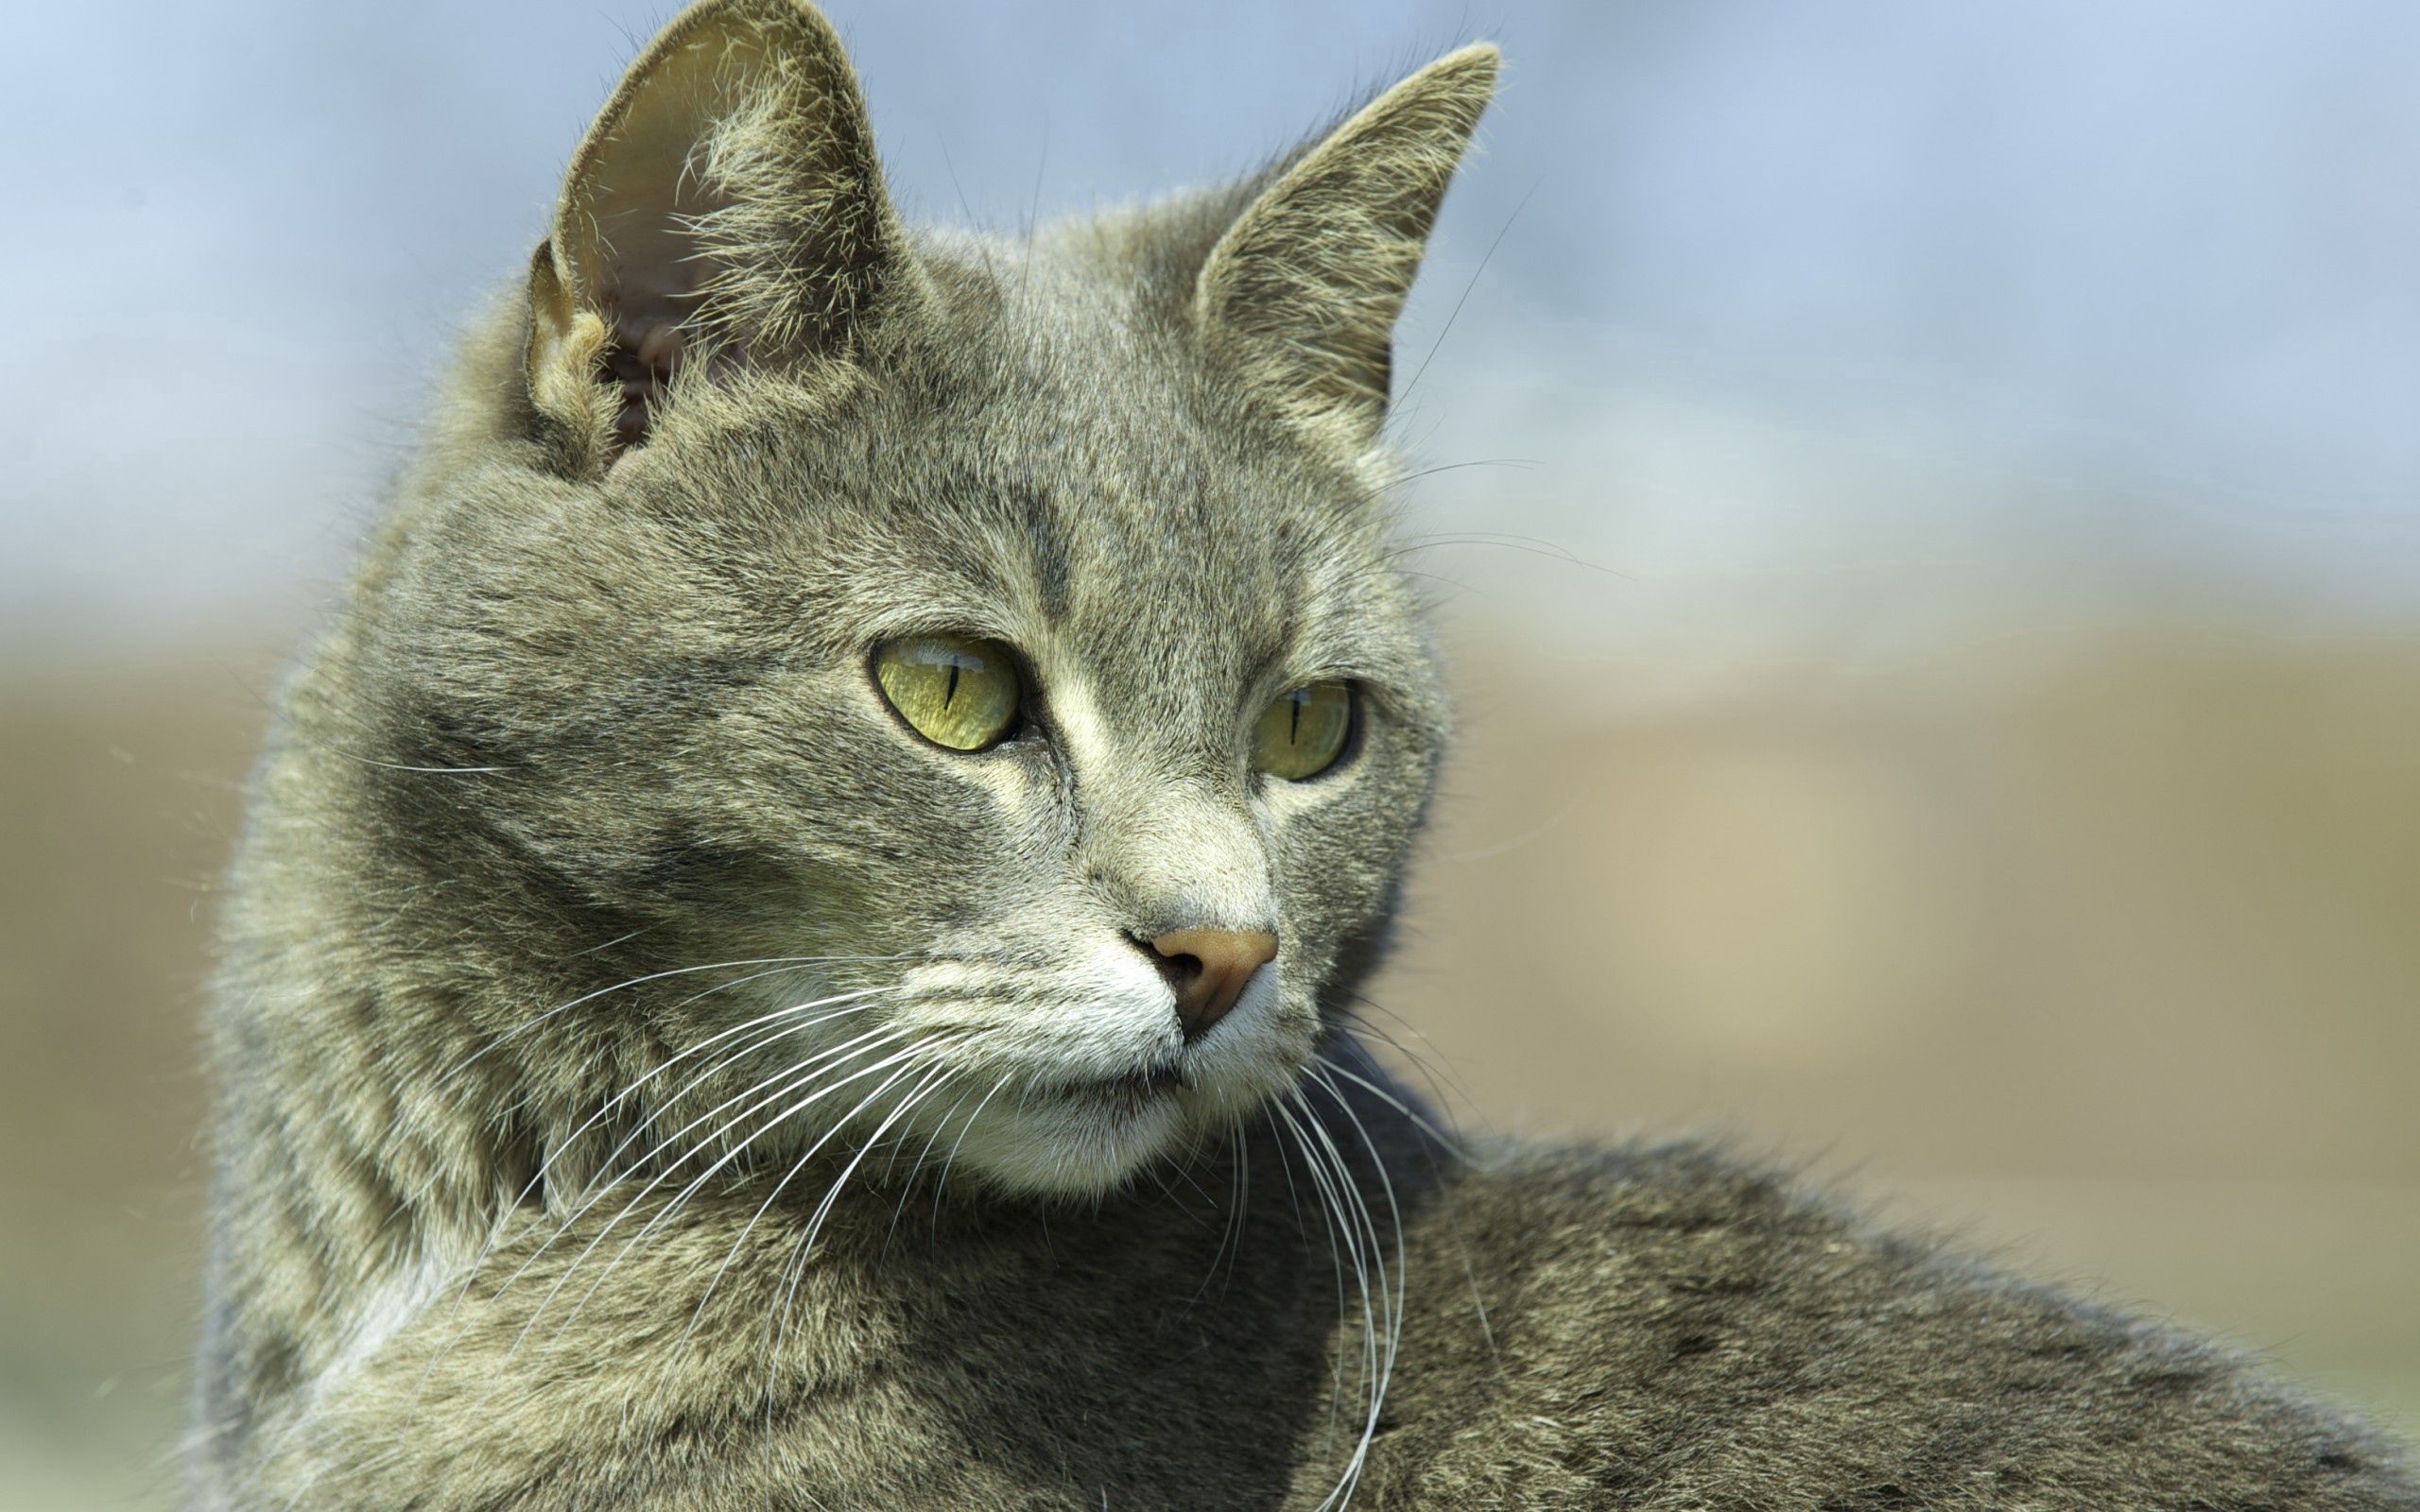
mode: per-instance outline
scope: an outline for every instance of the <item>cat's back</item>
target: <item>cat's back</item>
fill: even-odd
[[[1406,1258],[1413,1309],[1365,1482],[1368,1504],[1462,1507],[2008,1507],[2342,1508],[2420,1507],[2393,1446],[2211,1345],[2011,1279],[1932,1243],[1885,1230],[1782,1175],[1688,1143],[1595,1151],[1509,1146],[1483,1151],[1410,1219]]]

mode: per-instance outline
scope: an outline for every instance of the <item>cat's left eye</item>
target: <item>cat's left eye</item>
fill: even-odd
[[[1270,701],[1257,719],[1252,740],[1252,765],[1255,770],[1284,779],[1298,781],[1312,777],[1335,765],[1350,740],[1355,715],[1355,697],[1351,685],[1340,681],[1322,681],[1292,690]]]
[[[1011,653],[998,643],[951,635],[925,635],[885,642],[874,650],[873,676],[886,698],[910,727],[936,744],[963,753],[982,750],[1000,742],[1017,727],[1022,698],[1021,679]]]

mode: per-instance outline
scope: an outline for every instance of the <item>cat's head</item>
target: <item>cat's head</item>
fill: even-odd
[[[509,1059],[596,1070],[562,1118],[642,1080],[701,1146],[792,1159],[834,1131],[952,1150],[957,1168],[1021,1192],[1098,1193],[1185,1143],[1220,1134],[1295,1084],[1384,930],[1438,754],[1442,714],[1413,600],[1391,556],[1380,443],[1393,325],[1443,195],[1494,85],[1495,51],[1473,46],[1415,73],[1329,132],[1236,186],[1011,238],[906,230],[890,205],[854,77],[829,26],[804,4],[749,0],[692,8],[646,48],[579,151],[496,382],[472,393],[364,593],[363,659],[375,669],[381,749],[474,781],[393,775],[390,828],[443,872],[625,939],[600,957],[657,982],[574,1005],[526,1001],[487,1029]],[[559,966],[572,933],[529,941]]]

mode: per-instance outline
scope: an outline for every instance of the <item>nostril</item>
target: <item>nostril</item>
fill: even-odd
[[[1203,964],[1200,956],[1187,953],[1166,953],[1157,948],[1150,937],[1139,936],[1130,936],[1139,952],[1154,966],[1172,989],[1181,996],[1202,975]]]
[[[1148,950],[1174,995],[1176,1011],[1185,1041],[1190,1042],[1207,1034],[1236,1004],[1254,971],[1276,955],[1275,936],[1265,933],[1197,928],[1171,931],[1150,939]]]
[[[1187,954],[1157,956],[1159,969],[1164,976],[1181,994],[1191,988],[1203,974],[1203,964],[1198,956]]]

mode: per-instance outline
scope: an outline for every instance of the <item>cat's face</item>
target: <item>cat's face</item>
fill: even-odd
[[[393,701],[430,762],[505,768],[476,791],[486,848],[636,934],[614,956],[669,973],[604,1057],[656,1082],[646,1102],[700,1146],[783,1160],[878,1139],[1022,1192],[1097,1193],[1186,1144],[1219,1137],[1294,1084],[1382,933],[1436,762],[1441,719],[1423,635],[1389,549],[1368,387],[1351,312],[1297,311],[1238,234],[1290,208],[1284,175],[1268,187],[1093,223],[1019,244],[908,237],[879,205],[858,208],[878,245],[831,276],[861,289],[841,327],[712,325],[713,292],[657,294],[627,228],[621,262],[542,264],[529,365],[537,443],[473,470],[405,548],[381,601]],[[938,644],[961,648],[980,727],[936,738],[885,672]],[[1268,711],[1305,689],[1351,718],[1316,770],[1267,759]],[[793,297],[799,268],[756,266],[735,236],[715,258],[730,309]],[[1341,357],[1308,372],[1301,351],[1255,352],[1251,320],[1324,320]],[[764,6],[752,47],[826,48],[815,17]],[[728,101],[693,123],[683,165],[735,155]],[[708,209],[742,209],[771,192],[734,170]],[[1448,133],[1457,151],[1486,87],[1460,79]],[[1408,223],[1395,206],[1387,234],[1425,233],[1451,153]],[[628,151],[651,103],[642,89],[604,149]],[[1217,1015],[1196,1014],[1200,971],[1227,977]],[[660,41],[632,77],[683,66]],[[718,354],[683,364],[664,352],[712,337]],[[594,1046],[610,996],[574,1029]],[[569,316],[549,335],[548,282]]]

